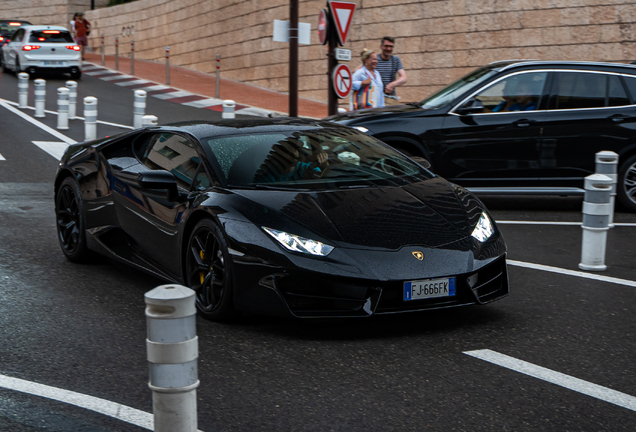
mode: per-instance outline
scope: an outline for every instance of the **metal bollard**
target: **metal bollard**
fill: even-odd
[[[102,34],[101,37],[101,63],[103,67],[105,64],[105,47],[104,38],[104,34]]]
[[[225,119],[234,119],[235,117],[235,102],[232,100],[224,100],[223,103],[223,107],[222,118]]]
[[[58,90],[58,102],[57,100],[58,108],[58,113],[57,130],[65,130],[69,129],[68,123],[69,117],[69,89],[65,87],[59,87]]]
[[[133,113],[134,111],[133,127],[136,129],[142,127],[143,123],[143,118],[145,114],[147,93],[143,90],[134,90],[134,106]]]
[[[170,85],[170,71],[169,52],[169,46],[166,46],[166,84]]]
[[[220,56],[218,53],[216,56],[216,81],[215,79],[216,85],[216,89],[215,96],[217,99],[220,98]]]
[[[130,74],[133,75],[134,75],[134,40],[135,39],[131,40],[131,57]]]
[[[37,118],[41,118],[45,117],[45,107],[46,85],[46,81],[43,79],[37,79],[34,81],[35,91],[34,89],[35,97],[35,112],[34,116]]]
[[[93,140],[96,139],[96,133],[97,111],[97,98],[90,96],[84,98],[85,137],[85,141]]]
[[[65,84],[69,91],[68,96],[68,116],[69,120],[74,120],[76,117],[76,113],[77,91],[77,82],[70,80],[65,82]]]
[[[27,108],[28,99],[29,77],[28,73],[20,72],[18,75],[18,89],[19,103],[18,108]]]
[[[196,334],[196,319],[195,292],[189,288],[174,284],[159,286],[145,294],[147,331],[147,357],[149,364],[149,387],[152,391],[155,432],[197,432],[197,410],[196,389],[199,385],[198,372],[198,338]]]
[[[583,205],[583,219],[582,228],[583,230],[581,260],[579,268],[583,270],[594,271],[604,271],[607,267],[604,262],[605,258],[607,234],[609,228],[610,202],[612,187],[612,179],[606,175],[600,174],[593,174],[585,178],[585,197]]]
[[[142,118],[142,127],[148,127],[157,126],[158,124],[158,119],[156,116],[152,115],[144,115]]]
[[[617,189],[617,180],[618,154],[611,151],[602,151],[595,154],[596,167],[596,174],[604,174],[612,179],[612,188],[610,204],[610,209],[609,228],[614,228],[613,220],[614,218],[614,212]]]
[[[115,37],[115,70],[119,70],[119,50],[118,37]]]

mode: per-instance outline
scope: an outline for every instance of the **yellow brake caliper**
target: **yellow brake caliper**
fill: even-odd
[[[205,274],[202,272],[200,272],[200,283],[203,284],[205,278]],[[199,255],[202,260],[206,259],[205,258],[204,252],[201,250]]]

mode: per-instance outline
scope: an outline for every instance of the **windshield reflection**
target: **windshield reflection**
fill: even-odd
[[[491,68],[481,68],[472,72],[449,85],[433,95],[421,101],[419,104],[423,109],[435,109],[443,106],[451,102],[466,92],[471,90],[490,78],[497,72]]]

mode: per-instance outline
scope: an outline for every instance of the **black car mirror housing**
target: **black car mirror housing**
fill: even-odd
[[[482,113],[484,109],[483,103],[475,98],[470,99],[460,107],[455,112],[462,115],[466,115],[478,113]]]
[[[172,173],[164,170],[158,170],[154,171],[149,171],[139,172],[137,175],[137,182],[140,188],[144,189],[165,190],[166,192],[166,199],[171,202],[178,201],[179,197],[176,178]]]

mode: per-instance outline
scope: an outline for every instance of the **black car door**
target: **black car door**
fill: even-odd
[[[166,194],[156,190],[132,187],[121,190],[114,188],[118,220],[122,229],[132,238],[139,252],[175,275],[180,275],[180,227],[184,219],[184,215],[199,191],[207,189],[210,184],[210,178],[201,161],[197,145],[188,138],[174,133],[163,132],[143,135],[136,140],[133,146],[138,163],[125,169],[120,176],[134,179],[137,172],[152,170],[161,170],[171,172],[177,180],[179,195],[178,200],[168,200]]]
[[[552,82],[548,109],[543,131],[542,147],[542,160],[543,182],[552,186],[571,187],[583,187],[583,178],[595,172],[595,153],[605,150],[614,151],[620,154],[620,149],[632,142],[635,138],[636,116],[636,107],[630,101],[624,85],[624,78],[619,74],[597,71],[581,71],[565,70],[552,72]]]
[[[530,71],[508,75],[485,86],[449,113],[442,128],[439,155],[442,165],[438,171],[449,180],[468,187],[503,187],[526,186],[532,184],[540,178],[540,151],[541,128],[545,114],[541,107],[542,99],[547,72],[536,72]],[[467,111],[463,108],[469,105],[473,107],[483,105],[483,109]]]

